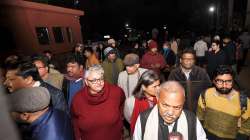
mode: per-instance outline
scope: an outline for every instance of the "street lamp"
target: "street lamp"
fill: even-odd
[[[125,25],[126,28],[130,26],[129,25],[127,22]]]
[[[210,13],[214,13],[215,11],[215,7],[214,6],[210,6],[209,9],[209,10]]]
[[[218,15],[215,14],[216,10],[216,7],[212,5],[208,8],[208,10],[211,15],[211,26],[212,28],[216,28],[216,16]]]

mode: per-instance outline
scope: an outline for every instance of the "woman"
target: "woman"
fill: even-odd
[[[160,84],[160,79],[158,75],[154,71],[150,70],[148,70],[142,74],[135,88],[132,96],[126,99],[125,104],[124,111],[124,115],[127,121],[130,122],[131,134],[133,134],[136,121],[139,114],[140,113],[151,107],[153,107],[156,103],[156,91]]]
[[[103,139],[112,140],[122,140],[123,116],[123,108],[125,97],[123,90],[119,87],[115,85],[112,85],[104,81],[104,70],[100,65],[96,65],[91,67],[85,71],[85,87],[76,93],[73,99],[71,107],[71,114],[75,136],[75,140],[99,140]]]
[[[87,59],[86,60],[85,67],[88,68],[94,65],[100,64],[99,60],[97,58],[95,53],[91,47],[86,47],[84,51],[84,55]]]

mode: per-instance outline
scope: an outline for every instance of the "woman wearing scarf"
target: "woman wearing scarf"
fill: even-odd
[[[103,68],[99,65],[94,65],[85,71],[85,87],[78,91],[74,97],[72,102],[71,109],[71,114],[75,136],[75,140],[99,140],[103,139],[112,140],[122,140],[123,116],[123,108],[125,97],[123,90],[119,87],[115,85],[110,84],[104,81],[104,72]]]
[[[152,107],[157,103],[155,95],[156,95],[157,88],[159,87],[160,83],[160,79],[156,72],[152,71],[153,70],[148,70],[142,74],[133,93],[133,96],[130,97],[126,99],[124,109],[124,115],[126,119],[130,124],[131,132],[131,136],[133,133],[134,129],[137,118],[141,112],[142,112]]]

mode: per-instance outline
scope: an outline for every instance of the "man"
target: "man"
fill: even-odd
[[[139,60],[139,56],[136,54],[131,53],[126,55],[123,62],[127,70],[120,72],[118,79],[118,86],[122,88],[125,93],[126,98],[130,97],[135,88],[140,77],[146,70],[147,69],[141,68],[140,67]]]
[[[213,77],[213,73],[215,70],[217,66],[222,65],[226,65],[226,56],[225,52],[221,49],[220,40],[216,39],[213,39],[211,43],[212,43],[211,46],[210,51],[208,52],[206,57],[207,61],[207,72],[211,80]]]
[[[224,37],[223,42],[223,48],[222,48],[224,51],[226,55],[226,64],[231,66],[234,71],[236,72],[236,46],[232,40],[231,39],[229,35],[228,35]]]
[[[58,63],[55,59],[54,54],[49,50],[45,50],[44,52],[43,50],[43,55],[45,55],[45,56],[48,60],[48,65],[50,69],[54,70],[59,68],[59,64]],[[54,72],[53,70],[52,72]]]
[[[166,64],[164,57],[159,53],[157,47],[158,47],[157,42],[156,42],[153,40],[151,40],[148,45],[149,51],[144,54],[142,58],[141,63],[140,63],[142,68],[150,69],[153,70],[160,75],[160,70],[164,68],[165,68]]]
[[[250,117],[249,99],[246,97],[240,100],[240,93],[233,88],[233,72],[230,66],[220,65],[215,71],[213,81],[214,87],[208,89],[200,96],[198,104],[197,115],[198,117],[203,123],[204,128],[207,130],[207,135],[209,140],[213,140],[236,139],[237,133],[238,135],[237,140],[248,140],[248,136],[250,135],[250,121],[249,117]],[[241,106],[241,105],[245,99],[246,105],[245,107]]]
[[[51,96],[51,103],[52,107],[60,110],[68,112],[68,109],[66,105],[65,99],[64,99],[62,91],[54,87],[47,83],[42,81],[40,77],[37,69],[35,65],[31,62],[25,62],[17,61],[17,62],[10,64],[7,66],[6,79],[4,83],[4,84],[8,90],[11,93],[19,89],[30,87],[44,87],[48,89]]]
[[[68,115],[65,115],[65,112],[49,107],[50,101],[50,94],[46,88],[40,87],[30,87],[21,89],[20,89],[9,95],[10,102],[12,106],[12,115],[17,122],[22,123],[23,125],[20,128],[23,140],[31,140],[29,139],[36,140],[73,140],[73,136],[71,123]],[[25,126],[23,123],[28,123]]]
[[[104,81],[104,72],[103,68],[99,65],[95,65],[86,70],[85,75],[85,84],[86,86],[77,93],[72,101],[71,110],[72,121],[74,126],[75,138],[77,140],[99,140],[103,139],[112,140],[122,140],[122,133],[123,123],[122,125],[123,117],[123,107],[125,96],[123,90],[119,87],[115,85],[110,84]]]
[[[103,61],[102,66],[104,70],[104,79],[111,84],[117,84],[118,78],[120,72],[123,71],[124,67],[122,60],[119,58],[117,56],[116,50],[111,47],[107,47],[104,51],[104,55],[106,56],[106,59]]]
[[[173,70],[171,72],[168,78],[168,80],[172,80],[179,81],[185,88],[187,94],[184,108],[188,109],[191,111],[196,112],[196,109],[199,96],[201,92],[208,88],[211,84],[211,82],[208,75],[205,70],[195,65],[195,54],[193,50],[191,49],[184,49],[181,55],[180,62],[180,66]]]
[[[63,75],[60,73],[50,73],[51,68],[50,70],[48,62],[45,57],[46,56],[39,55],[38,56],[34,56],[32,59],[33,62],[37,68],[40,76],[44,82],[45,82],[52,85],[53,86],[61,90],[62,89]]]
[[[249,48],[250,48],[250,37],[249,33],[247,29],[245,29],[239,37],[239,38],[243,43],[243,65],[245,65],[246,60]]]
[[[185,91],[179,83],[175,81],[168,81],[161,85],[157,95],[158,104],[152,108],[140,114],[137,120],[134,133],[133,140],[167,140],[169,133],[174,132],[180,132],[182,135],[184,140],[206,140],[206,135],[198,119],[193,113],[186,110],[183,110],[183,106],[185,101]]]
[[[115,51],[118,58],[121,58],[121,53],[118,49],[117,42],[116,43],[115,39],[111,38],[107,41],[108,46],[113,48]]]
[[[196,42],[195,41],[194,48],[195,52],[196,50],[197,64],[197,65],[203,67],[205,63],[205,55],[206,51],[208,51],[207,43],[203,40],[204,38],[204,36],[201,36],[199,40]]]
[[[0,127],[0,138],[4,138],[4,140],[20,140],[18,133],[18,132],[15,125],[13,120],[10,115],[10,104],[6,97],[6,93],[3,85],[1,79],[0,80],[0,104],[1,108],[0,119],[0,124],[5,127]],[[1,78],[2,78],[2,74],[0,77]]]
[[[84,81],[83,74],[84,72],[83,65],[76,56],[69,56],[66,61],[67,73],[64,77],[63,81],[62,90],[64,94],[66,101],[68,104],[68,105],[70,109],[71,102],[75,94],[83,87],[84,87]]]

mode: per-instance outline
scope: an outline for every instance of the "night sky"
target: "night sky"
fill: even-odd
[[[154,27],[162,28],[163,25],[167,25],[168,30],[172,32],[186,30],[190,29],[195,30],[203,30],[207,28],[208,21],[211,16],[208,11],[208,7],[213,3],[213,0],[80,0],[80,9],[84,10],[86,15],[81,18],[82,27],[84,31],[87,31],[86,36],[94,35],[99,33],[104,34],[110,33],[111,34],[117,34],[124,26],[127,21],[132,28],[141,29],[141,30],[150,31]]]

